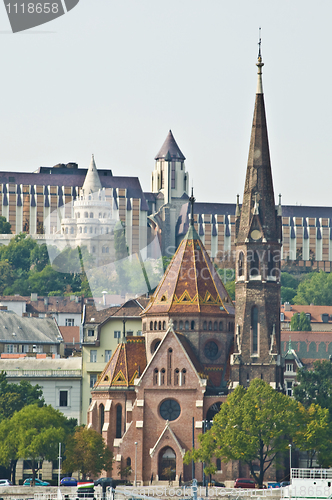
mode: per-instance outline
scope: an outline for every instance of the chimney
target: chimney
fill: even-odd
[[[289,302],[285,302],[284,305],[284,311],[291,311],[291,307]]]
[[[38,294],[36,293],[31,293],[31,301],[37,301],[38,299]]]
[[[103,305],[106,306],[106,297],[107,291],[102,291],[103,299]]]

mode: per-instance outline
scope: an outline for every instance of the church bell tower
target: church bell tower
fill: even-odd
[[[237,256],[235,293],[236,307],[234,343],[234,353],[231,359],[231,377],[233,390],[238,384],[247,387],[253,378],[261,378],[275,388],[281,391],[283,382],[280,351],[280,268],[281,246],[281,200],[276,208],[273,187],[262,81],[262,69],[263,65],[259,41],[258,68],[258,79],[245,185],[242,205],[241,209],[238,197],[236,211],[236,252]]]

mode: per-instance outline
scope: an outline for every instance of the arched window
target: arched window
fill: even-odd
[[[75,228],[71,227],[70,232],[72,234],[74,234],[74,229]]]
[[[104,405],[102,404],[100,404],[99,409],[99,416],[100,428],[100,432],[101,434],[103,429],[104,423]]]
[[[91,226],[90,228],[90,234],[94,233],[93,232],[93,228]]]
[[[172,364],[172,352],[173,352],[172,348],[170,348],[168,349],[167,366],[167,384],[170,385],[171,385]]]
[[[150,321],[150,331],[153,331],[153,321]]]
[[[243,276],[244,271],[243,267],[244,263],[244,255],[242,251],[241,251],[239,255],[238,262],[238,277]]]
[[[258,350],[258,310],[257,306],[253,306],[251,312],[251,322],[252,342],[252,352],[253,354],[257,354]]]
[[[157,321],[155,321],[154,324],[154,330],[157,330]]]
[[[185,322],[185,330],[189,330],[189,322],[187,319]]]
[[[97,234],[97,227],[95,227],[95,234]]]
[[[90,216],[90,218],[93,218],[93,213],[91,211]]]
[[[178,368],[177,367],[174,371],[174,385],[177,385],[175,386],[179,385],[179,374],[180,372]]]
[[[105,247],[102,247],[102,253],[105,253]]]
[[[253,258],[250,263],[250,276],[257,276],[260,274],[259,263],[259,256],[257,251],[254,251],[253,254]]]
[[[126,463],[127,467],[131,467],[131,459],[129,456],[126,460]]]
[[[205,320],[203,323],[203,330],[207,330],[207,323]]]
[[[99,218],[102,218],[102,213],[99,213]]]
[[[177,321],[174,321],[173,326],[174,330],[178,329],[177,328]]]
[[[216,467],[219,472],[221,469],[221,459],[219,458],[217,458],[216,463]]]
[[[79,227],[79,233],[82,233],[82,227]]]
[[[165,383],[165,374],[166,372],[164,368],[160,371],[160,384],[158,385],[164,385]]]
[[[161,329],[161,325],[162,325],[161,321],[159,321],[158,326],[159,332]]]
[[[96,249],[96,248],[94,245],[92,248],[92,252],[95,253]]]
[[[186,381],[186,369],[182,369],[181,376],[181,384],[179,385],[183,385],[181,386],[185,385]]]
[[[223,331],[223,323],[221,320],[219,323],[219,331]]]
[[[65,233],[68,234],[68,227],[65,228]]]
[[[88,218],[88,212],[84,212],[84,218]]]
[[[214,323],[214,331],[217,331],[218,329],[218,324],[216,320]]]
[[[119,403],[116,407],[116,438],[121,438],[122,436],[122,407]]]
[[[106,218],[106,213],[103,213],[103,218]]]
[[[191,321],[191,330],[195,330],[195,321]]]
[[[163,330],[166,330],[166,321],[163,321]]]
[[[84,227],[84,233],[87,233],[87,227]]]
[[[208,327],[209,331],[212,331],[212,321],[209,321],[209,323]]]
[[[153,383],[154,385],[158,385],[158,370],[156,367],[154,370]]]
[[[77,218],[80,218],[80,213],[78,211],[77,216]]]
[[[183,321],[181,321],[183,320],[179,321],[179,330],[183,330]]]

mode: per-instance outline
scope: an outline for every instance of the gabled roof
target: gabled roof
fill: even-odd
[[[194,227],[190,226],[186,236],[181,242],[176,252],[163,277],[143,314],[144,315],[165,313],[165,314],[190,312],[191,313],[220,314],[234,314],[234,306],[220,278],[211,261],[209,256]]]
[[[170,426],[170,424],[168,420],[167,420],[164,428],[156,442],[153,448],[150,449],[150,455],[152,458],[157,450],[158,446],[161,442],[163,437],[167,434],[167,430],[170,434],[170,435],[176,446],[179,450],[182,457],[183,459],[186,450],[182,448],[179,441]],[[167,444],[170,445],[170,443]]]
[[[108,390],[112,388],[126,388],[134,386],[134,380],[140,377],[146,366],[145,337],[128,337],[126,343],[122,343],[118,345],[115,351],[98,380],[94,387],[94,390]]]
[[[330,319],[332,315],[332,306],[327,306],[305,305],[291,305],[291,311],[285,310],[285,305],[281,305],[281,312],[284,313],[284,321],[289,322],[295,313],[299,314],[302,312],[306,313],[310,313],[311,316],[310,321],[312,323],[323,323],[322,314],[329,314],[328,323],[332,324]]]
[[[64,341],[57,325],[53,318],[34,318],[22,317],[11,311],[0,311],[0,343],[21,344],[25,343],[34,344],[58,344]]]
[[[186,159],[177,144],[171,131],[172,130],[170,130],[161,148],[155,158],[155,160],[162,159],[166,159],[166,157],[170,159],[183,161]],[[169,155],[168,157],[166,156]]]
[[[79,301],[74,300],[70,300],[70,297],[59,296],[55,296],[45,297],[38,296],[36,300],[31,300],[31,297],[26,297],[26,303],[27,301],[26,310],[29,313],[67,313],[80,314],[82,309],[81,298],[79,297],[76,299]]]
[[[150,360],[136,385],[140,385],[149,367],[153,364],[154,360],[158,353],[162,351],[164,343],[169,336],[173,336],[176,340],[180,349],[181,349],[187,359],[198,379],[201,385],[206,385],[206,380],[203,381],[200,375],[203,373],[203,369],[196,357],[190,346],[189,342],[185,339],[183,335],[175,332],[173,328],[172,320],[169,324],[167,331]]]
[[[126,302],[120,306],[115,306],[104,309],[98,311],[94,304],[86,304],[85,309],[85,317],[84,324],[102,324],[114,317],[124,317],[133,318],[137,317],[139,319],[141,313],[147,305],[149,301],[149,299],[143,296],[135,299],[131,299]]]

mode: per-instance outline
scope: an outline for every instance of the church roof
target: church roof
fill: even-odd
[[[146,366],[146,360],[145,341],[144,337],[128,337],[126,343],[119,344],[94,387],[94,390],[107,390],[113,388],[126,388],[134,386],[134,380],[140,377]]]
[[[102,187],[99,176],[96,166],[93,154],[91,160],[82,189],[85,195],[92,193],[98,192]]]
[[[166,138],[166,139],[157,155],[156,154],[155,160],[162,159],[169,159],[180,160],[184,161],[186,159],[177,144],[171,131],[172,130],[170,130]]]
[[[207,252],[194,227],[190,226],[188,231],[185,237],[180,244],[163,277],[143,314],[157,314],[182,313],[225,314],[234,314],[234,306],[218,274],[213,265]]]
[[[263,64],[259,55],[257,66],[258,66],[258,81],[254,112],[249,152],[244,192],[241,213],[239,230],[237,236],[238,243],[244,243],[249,236],[254,225],[256,229],[261,229],[263,239],[267,241],[276,241],[280,238],[277,221],[270,158],[266,117],[265,111],[264,96],[262,89],[262,68]]]

